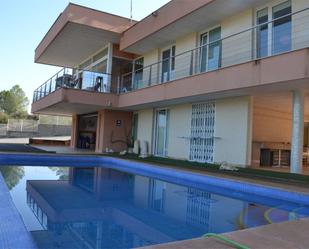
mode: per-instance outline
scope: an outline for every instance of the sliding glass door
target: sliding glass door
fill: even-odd
[[[221,40],[220,42],[221,36],[221,27],[220,27],[213,29],[201,35],[200,44],[201,47],[200,52],[200,72],[204,72],[208,71],[215,70],[221,67]]]
[[[157,111],[156,112],[156,120],[155,139],[155,155],[158,156],[167,156],[167,145],[168,125],[168,110],[164,109],[162,109]]]
[[[176,48],[175,46],[171,46],[173,47],[167,49],[162,52],[162,67],[161,72],[162,70],[161,77],[161,82],[166,82],[174,79],[175,63],[175,52]]]

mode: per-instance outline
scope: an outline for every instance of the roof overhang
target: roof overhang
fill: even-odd
[[[181,0],[173,0],[144,19],[131,27],[124,32],[121,38],[120,45],[120,49],[131,53],[144,54],[152,50],[169,44],[175,42],[178,38],[194,32],[198,32],[219,24],[224,19],[240,13],[242,11],[244,11],[249,8],[253,8],[265,4],[269,0],[233,0],[229,1],[225,0],[197,0],[193,1]]]
[[[65,67],[74,67],[105,46],[109,43],[119,43],[121,33],[136,22],[130,22],[129,19],[88,8],[73,4],[69,4],[65,10],[57,19],[38,46],[35,51],[35,62],[37,63],[48,64]]]

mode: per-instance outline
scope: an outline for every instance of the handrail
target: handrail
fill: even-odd
[[[224,242],[233,247],[237,249],[250,249],[250,247],[249,247],[229,238],[228,238],[225,236],[218,234],[212,233],[208,233],[202,236],[206,238],[210,238],[212,237],[219,240]]]
[[[150,67],[157,64],[170,60],[182,55],[205,47],[222,41],[233,37],[247,32],[251,30],[253,30],[262,26],[264,26],[286,17],[295,15],[306,11],[309,10],[309,7],[307,8],[287,14],[277,18],[275,18],[267,22],[262,23],[242,30],[238,32],[213,41],[207,43],[196,47],[192,49],[182,52],[174,56],[155,62],[144,67],[135,71],[136,72],[145,68]],[[125,74],[128,74],[133,72],[129,72]]]
[[[253,31],[259,28],[279,20],[299,14],[308,11],[309,7],[296,11],[273,19],[269,21],[246,28],[240,31],[216,40],[210,41],[202,45],[194,47],[195,48],[176,54],[178,55],[172,55],[168,58],[162,59],[138,69],[121,75],[122,79],[126,78],[126,82],[122,82],[120,83],[128,85],[131,80],[132,84],[132,91],[134,88],[135,76],[133,75],[140,73],[145,73],[146,77],[138,80],[144,88],[153,84],[158,84],[174,80],[179,77],[178,75],[170,76],[173,74],[172,71],[167,72],[168,74],[168,80],[162,80],[160,65],[166,61],[172,63],[171,61],[175,61],[176,65],[174,69],[176,73],[182,74],[182,72],[189,72],[188,75],[193,75],[213,69],[199,69],[200,63],[199,53],[202,48],[209,47],[213,44],[221,43],[221,47],[223,41],[242,35],[247,32]],[[246,59],[239,57],[240,63],[245,62],[242,60],[249,61],[259,59],[262,57],[268,57],[280,53],[285,52],[270,52],[266,55],[260,56],[257,49],[256,50],[252,47],[258,45],[253,42],[255,38],[251,35],[252,42],[251,40],[252,46],[248,48],[248,51],[240,51],[241,57],[245,52],[251,53],[250,58]],[[237,64],[237,62],[230,63],[228,62],[230,58],[227,56],[223,57],[226,52],[220,50],[220,62],[219,68],[222,68],[231,64]],[[154,69],[155,74],[151,75],[152,74],[151,70]],[[184,56],[189,56],[185,59],[180,59]],[[225,59],[225,65],[223,65],[223,58]],[[289,51],[297,49],[293,47]],[[291,39],[296,39],[293,35]],[[231,58],[235,54],[231,53]],[[177,62],[176,58],[179,58],[179,61]],[[188,62],[184,65],[184,61]],[[302,37],[302,34],[298,35]],[[186,76],[180,76],[181,78]],[[243,48],[239,48],[240,50]]]

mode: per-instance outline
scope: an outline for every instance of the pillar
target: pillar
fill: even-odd
[[[71,138],[70,147],[72,148],[76,148],[77,144],[78,134],[77,135],[78,127],[78,119],[77,115],[73,114],[72,116],[71,133]]]
[[[291,165],[290,172],[293,173],[298,173],[298,174],[302,173],[302,167],[303,147],[304,125],[304,93],[300,90],[295,90],[294,92],[293,90],[292,111],[292,131],[291,158]]]

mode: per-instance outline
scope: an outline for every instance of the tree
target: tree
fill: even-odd
[[[0,124],[7,124],[8,120],[8,115],[5,113],[0,111]]]
[[[19,85],[14,85],[9,91],[5,90],[0,92],[0,110],[5,113],[11,117],[18,118],[23,118],[27,116],[27,110],[29,102],[27,97],[25,93]]]
[[[9,189],[10,190],[14,188],[24,176],[24,167],[16,166],[9,166],[5,167],[0,167],[0,175],[1,173]]]

